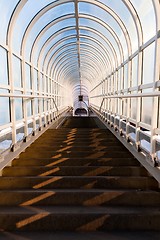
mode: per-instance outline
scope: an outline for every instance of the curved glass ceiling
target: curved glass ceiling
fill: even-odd
[[[75,96],[75,91],[83,93],[82,81],[88,92],[109,76],[136,53],[137,50],[148,41],[155,36],[157,27],[156,24],[156,15],[154,5],[154,1],[150,0],[100,0],[43,0],[27,0],[11,0],[0,0],[0,14],[3,24],[1,24],[0,44],[3,46],[8,46],[14,54],[25,62],[32,65],[38,71],[45,74],[57,82],[71,86]]]

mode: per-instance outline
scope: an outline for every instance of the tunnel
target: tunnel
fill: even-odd
[[[0,170],[7,166],[35,141],[50,128],[58,129],[64,126],[66,121],[72,118],[85,122],[95,120],[95,126],[109,130],[125,147],[149,172],[160,183],[160,174],[159,170],[160,162],[160,82],[160,0],[42,0],[0,0],[0,126]]]

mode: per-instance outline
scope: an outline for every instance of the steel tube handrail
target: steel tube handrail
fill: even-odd
[[[156,97],[160,96],[160,92],[153,92],[155,93],[151,92],[153,93],[139,93],[135,94],[123,95],[115,95],[107,96],[101,95],[89,97],[92,98],[103,97],[103,99],[113,98],[121,98],[119,99],[126,98],[131,98],[146,97]],[[101,100],[103,101],[105,100]]]
[[[29,99],[40,98],[50,99],[54,101],[53,102],[56,108],[57,112],[59,111],[59,110],[55,101],[53,97],[48,96],[36,95],[27,95],[23,94],[25,95],[19,94],[12,94],[8,93],[10,94],[0,94],[0,97],[4,97],[19,98],[24,98],[28,99],[29,97]]]

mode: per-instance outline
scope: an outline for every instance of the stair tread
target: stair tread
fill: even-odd
[[[42,213],[46,211],[50,214],[65,214],[69,215],[76,214],[81,214],[85,215],[90,214],[133,214],[137,215],[138,214],[144,215],[148,214],[153,215],[160,215],[160,211],[159,207],[150,207],[149,209],[146,207],[122,207],[116,206],[112,207],[96,206],[50,206],[33,206],[35,207],[25,206],[0,207],[0,215],[11,213],[9,214],[27,214]]]
[[[8,176],[10,177],[6,176],[3,176],[3,179],[17,179],[15,178],[20,179],[35,179],[44,180],[56,178],[63,179],[126,179],[124,180],[129,179],[142,179],[140,180],[146,179],[150,179],[157,181],[151,176],[121,176],[91,176],[65,176],[67,175],[60,177],[62,176],[56,175],[52,176]]]
[[[35,193],[55,193],[116,193],[114,192],[121,194],[126,193],[130,193],[147,194],[151,193],[152,194],[156,194],[160,195],[160,190],[153,190],[147,189],[142,191],[141,189],[79,189],[81,188],[65,189],[54,188],[52,189],[48,189],[50,190],[44,189],[14,189],[0,190],[0,193]]]
[[[12,239],[23,239],[45,240],[43,239],[52,240],[86,240],[90,239],[95,240],[107,240],[105,239],[114,240],[123,240],[127,239],[132,240],[150,240],[154,239],[155,240],[159,240],[159,231],[154,231],[144,230],[138,231],[128,230],[130,231],[125,230],[121,231],[117,230],[116,231],[112,230],[108,231],[103,231],[83,232],[63,231],[42,231],[24,231],[24,230],[21,232],[16,231],[6,232],[1,232],[1,239],[7,240],[6,239],[7,236],[12,237]]]
[[[90,128],[96,126],[94,119],[88,118],[69,118],[63,125],[62,129],[49,129],[16,159],[14,159],[11,166],[4,169],[0,183],[0,223],[4,230],[27,230],[31,231],[44,230],[69,230],[87,231],[120,229],[123,230],[159,230],[160,210],[160,193],[159,186],[156,180],[151,176],[147,172],[133,156],[118,140],[108,129]],[[86,122],[88,128],[83,128]],[[77,121],[79,121],[77,128],[76,127]]]

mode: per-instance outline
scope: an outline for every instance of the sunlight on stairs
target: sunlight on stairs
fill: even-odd
[[[159,235],[151,235],[153,236],[159,236],[160,210],[160,196],[158,183],[147,172],[140,164],[110,132],[110,130],[99,128],[95,118],[90,118],[70,117],[63,125],[60,129],[49,129],[17,158],[13,160],[12,165],[4,168],[2,176],[0,180],[0,220],[1,236],[12,236],[6,234],[22,234],[22,232],[29,234],[40,231],[53,233],[55,237],[51,239],[56,239],[56,231],[65,232],[75,232],[77,239],[81,239],[81,232],[91,233],[98,230],[102,235],[95,234],[97,240],[102,239],[106,239],[102,232],[110,234],[110,231],[120,231],[124,234],[128,231],[139,232],[142,240],[148,230]]]

